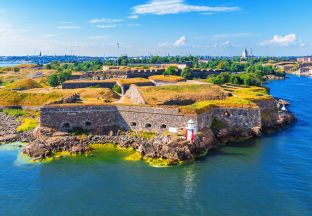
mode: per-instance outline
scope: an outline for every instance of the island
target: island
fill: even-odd
[[[1,76],[3,85],[0,91],[1,110],[0,114],[1,124],[0,143],[19,141],[28,143],[23,148],[23,153],[36,161],[40,161],[59,156],[82,154],[91,154],[94,149],[111,145],[134,150],[133,158],[158,165],[171,165],[194,161],[206,155],[210,150],[227,143],[241,141],[277,131],[292,124],[296,119],[287,109],[288,101],[271,97],[269,89],[261,84],[269,77],[285,78],[285,73],[279,69],[268,66],[261,62],[256,63],[243,60],[224,61],[220,59],[201,64],[198,60],[195,67],[188,64],[159,64],[144,66],[105,66],[98,70],[98,63],[89,63],[94,70],[82,69],[87,63],[65,63],[53,62],[43,66],[31,64],[2,69]],[[228,66],[232,72],[225,72]]]

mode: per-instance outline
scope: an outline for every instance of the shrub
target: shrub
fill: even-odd
[[[181,76],[188,80],[192,80],[194,77],[194,75],[190,68],[187,67],[183,69],[181,73]]]
[[[225,126],[226,126],[224,122],[216,118],[214,118],[211,125],[211,129],[214,130],[219,130],[225,128]]]
[[[27,113],[23,110],[19,109],[5,109],[4,108],[3,113],[9,116],[16,117],[23,116]]]
[[[53,87],[55,87],[59,85],[60,83],[59,76],[58,78],[57,74],[53,74],[49,76],[48,79],[48,84]]]
[[[16,67],[15,68],[14,66],[13,71],[16,73],[20,71],[20,68]]]
[[[37,127],[38,123],[38,121],[36,119],[32,118],[24,118],[22,121],[22,123],[17,129],[18,132],[28,131],[33,129]]]
[[[120,86],[116,84],[115,84],[112,89],[113,91],[119,94],[123,93],[122,92],[122,90]]]
[[[179,72],[178,67],[174,66],[170,66],[164,71],[163,75],[179,75]]]

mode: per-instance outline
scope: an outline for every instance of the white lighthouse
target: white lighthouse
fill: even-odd
[[[197,132],[197,127],[196,129],[195,123],[191,118],[188,122],[188,125],[186,129],[186,138],[188,141],[193,142],[195,140]]]

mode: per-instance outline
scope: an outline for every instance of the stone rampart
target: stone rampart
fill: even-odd
[[[253,109],[240,109],[234,108],[236,109],[230,108],[217,108],[212,111],[212,113],[213,119],[217,119],[223,122],[227,128],[232,128],[251,129],[255,127],[262,127],[261,122],[261,114],[260,109],[257,108]]]
[[[262,127],[262,123],[261,112],[259,108],[252,109],[216,108],[201,114],[184,114],[180,112],[178,108],[170,108],[139,106],[126,106],[122,105],[112,106],[114,105],[90,106],[75,105],[73,106],[67,105],[63,106],[57,105],[56,106],[50,105],[41,109],[41,125],[47,127],[53,128],[62,131],[69,131],[75,128],[79,128],[93,132],[91,133],[103,134],[119,129],[125,130],[142,131],[148,131],[159,132],[166,131],[170,128],[185,129],[189,120],[192,119],[195,123],[198,129],[201,130],[204,128],[210,128],[214,118],[223,122],[227,128],[237,128],[249,130],[256,127]]]
[[[85,88],[94,87],[109,88],[113,88],[113,86],[117,83],[115,82],[108,82],[102,81],[104,82],[98,81],[86,81],[82,80],[80,81],[70,81],[62,83],[62,89],[70,89]]]
[[[135,85],[131,85],[127,92],[126,92],[125,96],[130,99],[133,103],[138,104],[146,104],[146,103],[142,95],[138,89],[139,88]]]
[[[139,131],[141,130],[158,132],[165,131],[172,127],[180,129],[186,127],[188,122],[191,118],[197,123],[197,117],[193,115],[186,115],[180,114],[178,109],[171,109],[147,107],[129,106],[81,106],[77,105],[71,106],[70,105],[62,106],[47,106],[41,109],[41,126],[53,128],[62,131],[69,131],[78,128],[90,131],[93,133],[100,134],[117,129]]]

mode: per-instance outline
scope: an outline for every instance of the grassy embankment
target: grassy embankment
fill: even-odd
[[[188,104],[200,101],[207,100],[220,100],[224,99],[228,97],[228,93],[226,92],[220,87],[216,85],[202,84],[203,85],[197,84],[191,84],[189,85],[171,85],[167,86],[147,87],[139,87],[141,93],[142,93],[143,97],[147,104],[154,105],[182,105],[186,103]]]
[[[119,99],[119,96],[110,89],[100,88],[71,89],[67,89],[47,88],[43,88],[39,83],[34,80],[30,79],[24,79],[13,82],[0,90],[0,106],[42,106],[72,95],[75,94],[79,94],[84,104],[90,104],[97,103],[101,104],[105,103],[113,102]]]
[[[249,87],[230,85],[223,85],[224,90],[228,91],[232,96],[228,97],[223,100],[213,100],[201,101],[188,106],[181,107],[181,111],[185,113],[201,113],[206,111],[212,108],[224,107],[233,108],[258,108],[256,101],[267,100],[272,100],[272,96],[269,95],[264,87]]]
[[[158,75],[153,75],[155,76],[150,76],[149,79],[158,82],[156,81],[163,82],[179,82],[186,81],[185,78],[181,77],[182,76],[178,76],[170,75],[172,76]]]

